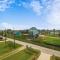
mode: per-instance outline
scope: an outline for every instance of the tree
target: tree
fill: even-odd
[[[56,30],[54,29],[53,28],[54,35],[55,37],[55,34]]]
[[[7,43],[9,48],[11,49],[15,48],[13,46],[13,42],[8,41],[10,42]]]

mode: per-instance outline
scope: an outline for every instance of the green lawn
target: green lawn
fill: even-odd
[[[51,56],[50,60],[60,60],[60,57],[52,56]]]
[[[23,50],[11,56],[4,59],[2,60],[33,60],[34,58],[34,56],[36,60],[39,55],[39,52],[32,50],[26,49],[24,50]]]
[[[50,48],[55,50],[59,50],[60,52],[60,47],[59,49],[60,45],[60,38],[58,37],[52,38],[51,36],[45,37],[39,37],[34,40],[27,40],[29,39],[28,36],[22,36],[24,35],[20,36],[17,36],[14,38],[20,41],[26,42],[34,44],[45,47]],[[12,38],[14,37],[11,37],[11,35],[8,37]]]
[[[39,45],[39,43],[42,43],[42,39],[43,41],[43,42],[53,45],[60,46],[60,38],[56,37],[55,38],[51,38],[51,36],[46,37],[42,37],[41,39],[41,37],[36,39],[35,40],[35,41],[32,41],[32,42],[27,40],[27,38],[29,37],[25,36],[21,35],[23,36],[16,36],[15,39],[27,42],[29,42],[37,44],[36,43]],[[36,41],[37,42],[35,43],[35,42]],[[11,36],[11,38],[12,38],[12,37]],[[43,38],[44,38],[45,39],[43,39]]]
[[[44,46],[55,50],[59,50],[60,52],[60,38],[58,37],[54,37],[46,36],[48,37],[44,37],[42,44],[42,46]]]
[[[6,45],[5,42],[0,42],[0,55],[2,55],[2,54],[10,52],[10,51],[14,50],[13,45],[12,44],[14,44],[10,42],[6,42]],[[20,47],[21,46],[16,44],[16,48]],[[11,43],[11,44],[10,46],[9,43]]]
[[[45,40],[46,43],[57,46],[60,46],[60,38],[56,37],[55,38],[53,37],[46,37]]]

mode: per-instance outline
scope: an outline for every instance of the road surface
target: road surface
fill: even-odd
[[[51,49],[44,47],[43,47],[36,45],[29,43],[16,40],[15,41],[18,45],[19,44],[26,46],[27,45],[35,49],[39,50],[44,53],[57,56],[60,57],[60,51],[58,51]],[[7,38],[8,40],[13,42],[14,40],[9,38]]]

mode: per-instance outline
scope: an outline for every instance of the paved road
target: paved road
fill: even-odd
[[[51,55],[54,55],[60,57],[60,51],[58,51],[51,49],[43,47],[36,45],[29,43],[16,40],[15,41],[16,43],[26,46],[27,45],[35,49],[39,50],[44,53]],[[13,43],[13,39],[8,38],[8,40],[12,41]]]

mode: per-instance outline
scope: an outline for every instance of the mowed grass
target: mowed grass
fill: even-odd
[[[51,56],[50,60],[60,60],[60,57],[57,57],[53,55],[54,56]]]
[[[23,40],[18,37],[17,38],[17,39],[22,41],[29,42],[39,45],[40,44],[44,44],[45,43],[57,46],[60,46],[60,38],[58,37],[54,37],[46,36],[48,37],[44,36],[46,37],[39,37],[34,40],[28,41],[27,39],[23,39]]]
[[[6,53],[11,52],[13,49],[14,51],[13,45],[11,45],[12,47],[11,49],[8,45],[9,42],[6,42],[6,45],[5,42],[0,42],[0,55],[2,55]],[[16,44],[16,48],[17,48],[21,46]],[[13,44],[13,43],[12,42],[12,44]]]
[[[44,42],[48,44],[58,46],[59,48],[60,44],[60,38],[56,37],[48,37],[50,36],[46,37]]]
[[[28,36],[16,36],[15,39],[21,41],[30,43],[41,46],[52,49],[57,50],[59,50],[60,52],[60,47],[59,49],[60,45],[60,38],[58,37],[47,36],[43,35],[44,36],[39,36],[39,37],[34,39],[33,41],[33,39],[29,40],[28,41]],[[12,37],[8,35],[11,39]]]
[[[35,59],[37,59],[39,52],[37,52],[33,50],[34,51],[26,49],[24,50],[23,50],[11,56],[4,59],[2,60],[33,60],[35,56]]]

